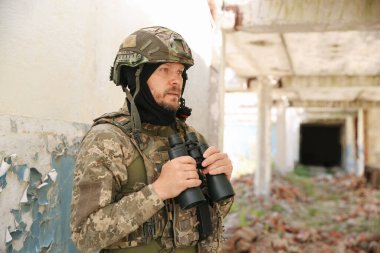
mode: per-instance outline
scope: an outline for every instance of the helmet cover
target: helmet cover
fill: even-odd
[[[140,29],[128,36],[122,43],[116,56],[113,67],[111,69],[110,79],[114,81],[116,85],[121,85],[121,77],[120,73],[123,66],[136,67],[146,63],[157,63],[174,62],[183,64],[186,70],[194,64],[194,62],[191,51],[188,45],[181,35],[174,31],[164,27],[158,26],[153,26]]]

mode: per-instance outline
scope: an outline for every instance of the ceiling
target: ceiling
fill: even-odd
[[[341,0],[327,1],[313,0],[303,1],[281,0],[249,0],[233,1],[225,1],[220,21],[225,35],[225,49],[224,54],[226,67],[230,68],[240,77],[246,80],[253,80],[262,76],[270,76],[278,81],[273,90],[273,98],[286,97],[292,106],[319,107],[359,107],[380,106],[380,0],[355,0],[349,1]],[[226,83],[227,91],[235,90]],[[249,90],[249,84],[240,90]]]

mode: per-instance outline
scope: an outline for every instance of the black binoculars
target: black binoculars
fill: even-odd
[[[197,169],[203,169],[201,163],[204,161],[203,154],[209,146],[206,144],[200,144],[196,135],[193,131],[185,135],[186,141],[177,133],[170,136],[168,139],[170,147],[169,152],[169,158],[172,159],[182,156],[190,156],[195,159]],[[231,184],[224,173],[215,175],[206,174],[206,178],[208,189],[208,193],[211,201],[216,203],[234,196],[234,192]],[[192,187],[194,188],[189,188],[184,191],[178,196],[175,199],[179,204],[182,209],[188,209],[199,205],[207,201],[200,187]]]

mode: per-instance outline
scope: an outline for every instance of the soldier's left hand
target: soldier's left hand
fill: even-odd
[[[211,146],[205,151],[203,155],[205,159],[202,163],[202,166],[206,168],[203,171],[204,175],[208,173],[212,175],[220,174],[222,173],[226,174],[227,178],[230,179],[231,177],[232,172],[233,168],[231,161],[226,153],[221,153],[219,149],[213,146]]]

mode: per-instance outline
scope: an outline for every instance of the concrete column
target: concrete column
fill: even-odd
[[[300,111],[301,109],[300,109],[291,108],[286,111],[287,116],[286,117],[290,119],[286,124],[287,129],[286,134],[286,144],[287,170],[290,171],[294,170],[294,166],[299,163],[300,159],[299,155],[300,145],[300,127],[302,120],[302,114]]]
[[[357,150],[358,154],[357,165],[356,175],[358,176],[362,176],[364,175],[365,161],[364,153],[365,141],[365,124],[364,113],[364,109],[360,109],[358,112],[358,125],[357,129],[358,133],[357,134],[358,138],[357,143]]]
[[[286,159],[286,107],[284,103],[283,102],[279,102],[276,109],[277,109],[277,142],[276,165],[276,170],[282,173],[286,173],[287,172]]]
[[[271,131],[271,84],[269,78],[263,77],[258,79],[258,110],[257,149],[255,177],[255,195],[258,196],[269,197],[270,193],[271,165],[270,141]]]
[[[355,124],[353,116],[347,116],[346,119],[345,126],[346,132],[345,134],[346,138],[344,150],[345,150],[344,158],[344,162],[345,170],[350,173],[356,173],[356,154],[355,137],[354,128],[355,128],[354,124]]]
[[[225,68],[226,64],[225,60],[226,44],[225,33],[222,29],[221,36],[221,53],[220,60],[219,79],[218,77],[219,83],[219,88],[218,92],[219,98],[219,109],[221,113],[220,114],[218,120],[219,120],[218,135],[218,147],[223,148],[224,146],[224,107],[225,85]]]

